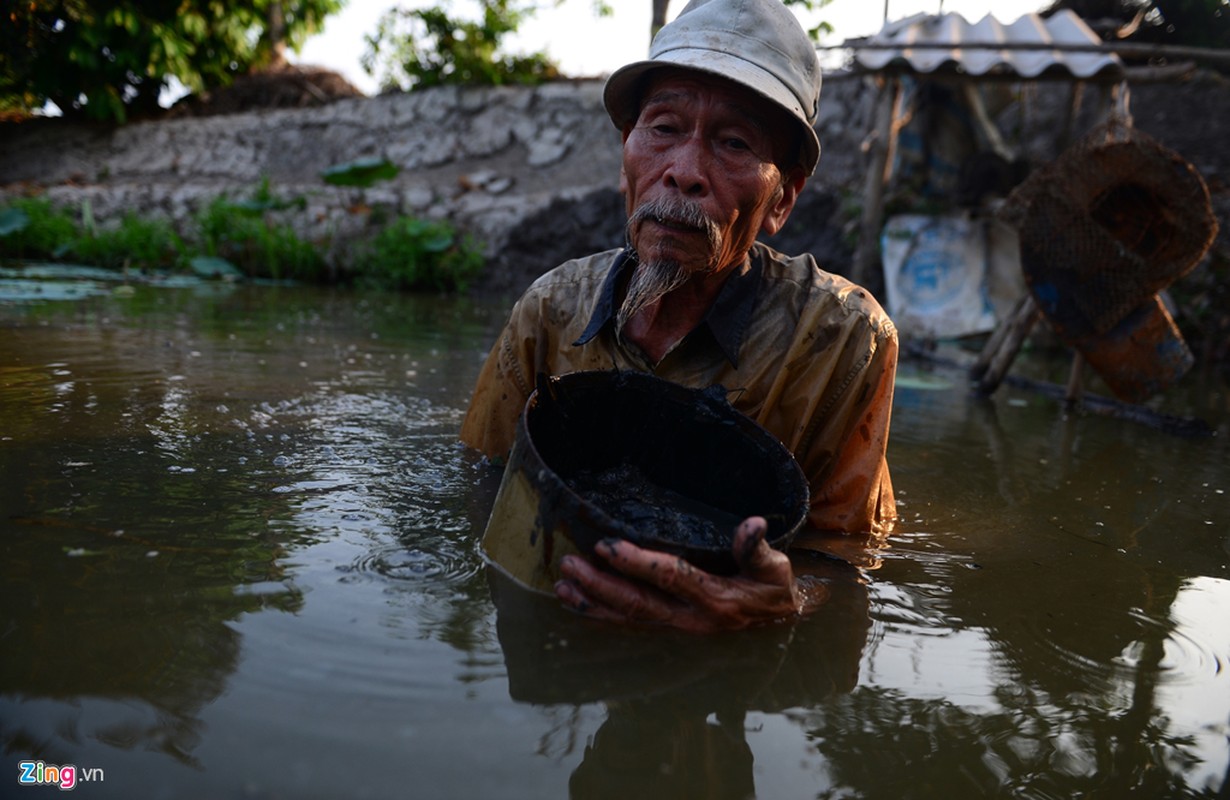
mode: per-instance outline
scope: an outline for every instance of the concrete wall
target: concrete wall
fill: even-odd
[[[306,209],[282,212],[301,235],[324,246],[331,261],[344,270],[354,242],[371,231],[373,209],[453,221],[484,242],[493,264],[487,284],[498,291],[517,292],[535,275],[568,257],[619,243],[622,221],[617,193],[621,139],[601,108],[601,81],[575,81],[534,87],[450,88],[339,101],[324,107],[145,122],[112,128],[44,120],[0,125],[0,196],[38,192],[56,202],[78,206],[87,200],[101,225],[127,212],[164,216],[179,224],[220,194],[242,199],[267,177],[278,197],[304,197]],[[849,224],[849,206],[859,204],[865,171],[864,144],[870,130],[876,90],[867,78],[837,74],[826,76],[817,126],[823,149],[818,172],[805,197],[792,221],[799,230]],[[1029,102],[1010,104],[1003,118],[1005,130],[1033,163],[1054,157],[1071,88],[1063,82],[1031,86],[1023,95]],[[330,186],[319,175],[327,167],[377,155],[402,167],[397,178],[363,190]],[[836,243],[820,260],[840,273],[845,256]],[[1199,169],[1220,179],[1225,164],[1198,164]],[[1144,110],[1134,101],[1140,120],[1153,120],[1146,90]],[[1177,102],[1174,88],[1157,89],[1158,98]],[[1174,132],[1174,122],[1156,127]]]
[[[38,191],[56,203],[79,205],[87,199],[100,224],[128,212],[164,216],[180,224],[220,193],[242,198],[267,177],[278,196],[303,196],[307,210],[289,219],[303,235],[332,247],[331,257],[344,264],[349,243],[364,233],[372,208],[456,222],[484,242],[494,255],[516,227],[558,201],[618,190],[620,137],[602,110],[600,81],[576,81],[534,87],[452,88],[339,101],[324,107],[145,122],[114,128],[38,120],[18,125],[0,125],[0,196]],[[850,81],[845,89],[826,87],[823,172],[839,181],[851,179],[861,168],[857,142],[864,134],[865,98]],[[319,177],[323,169],[365,157],[385,157],[402,168],[398,177],[363,190],[330,186]]]

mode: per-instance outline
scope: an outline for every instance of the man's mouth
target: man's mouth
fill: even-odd
[[[700,233],[703,230],[699,227],[681,220],[655,215],[649,218],[650,220],[662,226],[674,231]]]

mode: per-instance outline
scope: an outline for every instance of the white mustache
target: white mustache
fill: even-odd
[[[716,249],[721,237],[721,227],[706,214],[699,204],[682,198],[662,198],[645,202],[637,207],[630,216],[627,225],[630,239],[633,227],[643,221],[651,220],[666,224],[676,225],[694,228],[703,232],[708,239],[712,248]]]

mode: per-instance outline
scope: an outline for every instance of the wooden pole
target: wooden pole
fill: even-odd
[[[1076,352],[1073,357],[1067,386],[1065,392],[1065,406],[1070,410],[1078,406],[1083,396],[1084,372],[1085,360],[1080,352]]]
[[[1076,80],[1071,83],[1069,102],[1066,110],[1060,137],[1057,143],[1057,149],[1061,152],[1067,149],[1075,139],[1075,132],[1076,122],[1083,104],[1085,85],[1084,81]]]
[[[1024,301],[1020,303],[1012,319],[1005,323],[1007,329],[984,374],[976,383],[976,389],[980,394],[987,395],[993,394],[1000,384],[1040,315],[1036,302],[1031,295],[1027,295]]]
[[[879,236],[883,221],[884,201],[883,196],[888,177],[888,166],[894,132],[894,112],[899,92],[899,83],[895,77],[889,76],[883,79],[877,99],[875,125],[870,147],[870,161],[865,179],[864,202],[861,215],[859,244],[856,252],[852,278],[853,282],[866,286],[875,266],[880,263]]]
[[[962,82],[962,90],[974,121],[979,129],[983,134],[992,150],[1003,159],[1010,162],[1014,160],[1016,155],[1008,145],[989,113],[980,90],[975,82]]]
[[[978,358],[970,368],[969,377],[974,384],[980,382],[990,367],[992,361],[1000,349],[1011,327],[1011,322],[1019,313],[1029,299],[1029,295],[1025,294],[1018,300],[1009,313],[996,327],[989,336]]]

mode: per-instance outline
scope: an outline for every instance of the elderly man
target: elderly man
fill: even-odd
[[[791,12],[778,0],[694,0],[654,38],[649,59],[622,67],[606,83],[603,102],[624,141],[620,184],[628,208],[627,247],[564,263],[536,280],[516,304],[480,375],[461,433],[462,441],[494,458],[505,457],[514,442],[516,421],[541,370],[551,374],[600,369],[641,370],[692,388],[719,384],[731,390],[734,406],[764,426],[791,450],[807,475],[812,493],[808,526],[815,531],[884,534],[896,513],[885,456],[897,355],[896,329],[873,298],[856,285],[819,269],[811,255],[787,257],[754,240],[782,229],[820,154],[814,126],[821,80],[814,47]],[[817,593],[801,590],[788,557],[764,543],[765,521],[755,516],[741,523],[732,548],[741,570],[731,578],[707,574],[672,556],[647,551],[621,539],[598,545],[602,568],[575,554],[560,559],[554,592],[567,606],[603,619],[660,623],[692,630],[735,628],[805,612]]]

